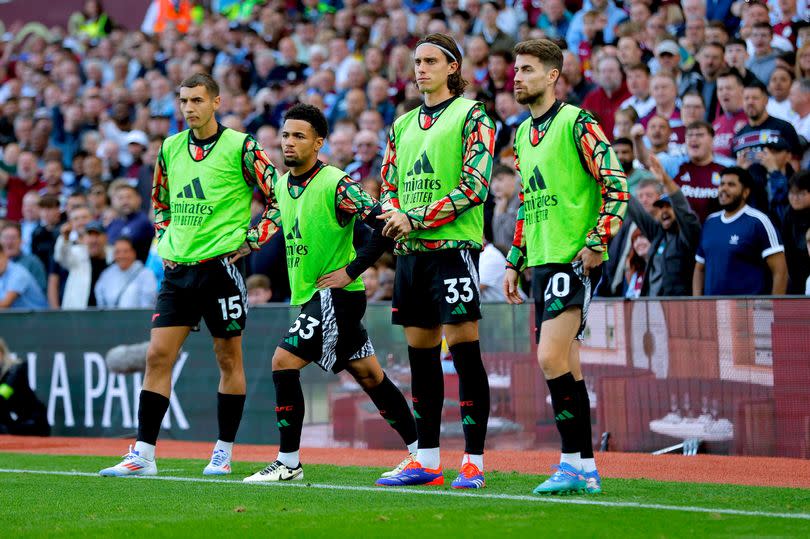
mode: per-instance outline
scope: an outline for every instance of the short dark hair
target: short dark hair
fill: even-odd
[[[503,49],[497,49],[489,53],[489,57],[499,57],[503,59],[507,64],[511,64],[513,61],[513,56],[511,52],[507,50]]]
[[[619,137],[614,140],[612,144],[613,146],[620,145],[627,145],[632,147],[633,143],[629,138],[625,137]]]
[[[55,195],[50,194],[46,194],[41,197],[39,203],[39,208],[60,208],[60,203],[59,198]]]
[[[552,41],[547,39],[533,39],[520,42],[515,45],[513,52],[515,56],[520,55],[528,55],[536,57],[546,68],[555,69],[562,73],[563,57],[562,51],[559,46]]]
[[[212,99],[220,95],[220,89],[218,84],[209,74],[203,73],[197,73],[189,77],[188,77],[181,82],[180,88],[194,88],[200,86],[204,86],[207,92]]]
[[[309,123],[315,131],[319,137],[324,138],[328,136],[329,129],[327,120],[323,113],[315,106],[307,104],[296,104],[287,111],[284,116],[284,120],[300,120]]]
[[[725,175],[733,175],[737,176],[741,184],[745,187],[751,189],[754,184],[753,178],[748,170],[738,166],[731,166],[733,167],[728,167],[721,170],[720,175],[721,177]]]
[[[750,80],[744,85],[744,89],[758,89],[767,96],[769,96],[769,93],[765,84],[757,79],[755,80]]]
[[[465,89],[469,83],[462,77],[461,72],[463,57],[454,39],[450,35],[439,33],[433,33],[425,36],[416,43],[414,50],[425,43],[439,47],[442,52],[449,63],[456,62],[458,65],[456,72],[448,76],[447,83],[448,88],[453,95],[458,96],[463,94]]]
[[[649,76],[651,73],[649,66],[644,63],[637,63],[629,66],[625,67],[625,71],[628,73],[631,71],[641,71],[645,73]]]
[[[691,122],[686,128],[686,132],[699,129],[705,129],[709,134],[712,138],[715,134],[715,131],[713,127],[710,123],[703,120],[698,120]]]
[[[733,37],[729,39],[729,40],[725,45],[726,50],[729,46],[739,45],[747,49],[747,43],[742,39],[734,37]]]
[[[492,176],[493,177],[503,174],[514,175],[517,174],[513,168],[506,165],[497,164],[493,167]]]
[[[759,29],[766,29],[771,34],[773,34],[773,29],[770,24],[771,23],[763,22],[757,22],[759,23],[755,23],[751,26],[752,30]]]
[[[706,42],[701,45],[698,51],[699,52],[703,50],[704,49],[711,47],[719,49],[722,54],[725,50],[725,48],[721,43],[715,42]]]
[[[796,189],[810,192],[810,170],[801,170],[792,176],[789,182],[789,187]]]
[[[731,68],[721,72],[718,76],[718,80],[721,78],[733,78],[738,82],[740,86],[745,87],[745,81],[736,68]]]
[[[1,232],[7,229],[12,229],[16,230],[21,236],[21,226],[19,223],[13,222],[7,222],[0,227],[0,232]]]

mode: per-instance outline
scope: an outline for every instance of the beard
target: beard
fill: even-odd
[[[290,167],[296,167],[300,166],[303,162],[299,159],[295,158],[290,158],[284,157],[283,160],[285,166],[289,168]]]
[[[742,206],[743,202],[743,198],[742,194],[732,198],[728,203],[724,204],[720,204],[721,208],[725,211],[733,211],[738,209]]]
[[[543,91],[539,91],[533,94],[527,93],[518,98],[516,95],[516,100],[519,104],[524,105],[529,105],[538,102],[544,98],[545,92],[543,89]]]
[[[620,161],[620,163],[624,172],[627,173],[633,169],[633,161]]]

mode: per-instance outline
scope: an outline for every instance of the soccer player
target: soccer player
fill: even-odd
[[[209,475],[229,474],[233,443],[242,417],[246,388],[242,359],[241,334],[245,326],[248,305],[243,278],[234,263],[269,240],[274,226],[268,215],[273,179],[278,175],[264,151],[253,137],[224,127],[216,121],[215,114],[220,105],[219,86],[208,74],[196,74],[182,81],[179,91],[179,105],[189,128],[163,141],[155,169],[152,194],[159,253],[164,262],[165,273],[154,312],[144,380],[139,402],[137,442],[120,464],[100,471],[105,476],[156,475],[155,447],[162,421],[169,405],[172,369],[182,344],[203,318],[213,338],[215,355],[220,369],[220,380],[217,397],[218,438],[210,461],[203,473]],[[251,200],[256,185],[268,200],[268,208],[257,225],[249,229]]]
[[[517,129],[515,141],[516,164],[524,177],[513,245],[509,253],[504,288],[509,303],[522,303],[518,291],[518,276],[527,267],[534,267],[532,285],[535,308],[538,359],[550,391],[556,424],[562,439],[562,456],[555,473],[535,489],[534,493],[601,492],[601,481],[593,458],[589,399],[581,370],[578,341],[582,338],[592,293],[599,280],[602,261],[607,257],[607,243],[621,225],[629,197],[624,172],[602,129],[588,112],[554,99],[554,86],[562,68],[562,54],[558,46],[547,40],[528,40],[515,46],[515,95],[518,102],[529,107],[532,116]]]
[[[317,157],[328,135],[327,120],[318,108],[310,105],[296,105],[286,113],[281,135],[284,162],[291,170],[277,180],[274,191],[278,206],[271,216],[276,225],[286,224],[285,237],[287,265],[292,294],[291,305],[301,306],[301,313],[277,347],[272,360],[273,380],[275,386],[277,423],[280,433],[280,447],[277,459],[262,470],[244,479],[245,483],[300,480],[304,477],[299,458],[299,446],[304,417],[304,398],[300,381],[300,370],[311,363],[336,373],[346,369],[367,393],[385,419],[400,435],[411,453],[415,453],[417,434],[413,416],[403,395],[381,369],[362,321],[366,306],[365,288],[360,276],[393,242],[382,235],[384,224],[376,218],[383,213],[380,205],[341,169],[324,164]],[[358,219],[376,229],[360,253],[353,248],[354,224]],[[396,474],[413,460],[408,458],[386,475]]]
[[[431,34],[418,41],[414,54],[416,84],[425,97],[424,105],[398,118],[392,127],[381,172],[383,180],[381,196],[387,222],[383,233],[397,241],[395,252],[398,256],[392,305],[393,323],[404,326],[412,375],[412,394],[419,444],[416,460],[398,475],[378,480],[377,485],[442,485],[444,481],[439,451],[440,425],[444,395],[443,374],[440,359],[442,333],[446,337],[459,378],[461,415],[465,439],[465,453],[460,474],[453,482],[454,488],[480,488],[484,486],[483,457],[490,403],[488,378],[482,363],[477,320],[481,319],[477,261],[483,243],[483,208],[493,163],[495,129],[482,104],[460,97],[467,83],[461,76],[462,57],[453,39],[445,34]]]

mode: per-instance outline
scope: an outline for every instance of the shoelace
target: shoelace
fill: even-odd
[[[398,471],[402,471],[407,468],[407,466],[414,462],[416,457],[412,454],[408,454],[410,455],[404,459],[396,468]]]
[[[549,478],[552,481],[560,481],[566,477],[564,476],[575,476],[569,472],[564,470],[558,465],[555,465],[551,468],[556,470],[554,474]]]
[[[463,464],[460,473],[467,478],[471,478],[480,474],[480,471],[477,466],[470,462]]]
[[[215,450],[212,457],[211,463],[215,466],[219,467],[228,462],[228,456],[226,452],[220,449],[221,450]]]
[[[264,470],[260,471],[260,475],[268,475],[282,466],[282,463],[279,461],[273,461],[275,462],[269,464]]]
[[[131,444],[128,449],[128,453],[124,455],[123,456],[124,461],[128,461],[137,458],[141,457],[140,456],[137,452],[133,451],[133,447]]]

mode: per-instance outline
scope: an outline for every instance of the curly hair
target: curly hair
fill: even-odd
[[[296,104],[287,111],[284,116],[284,120],[300,120],[309,123],[315,131],[319,137],[324,138],[328,137],[328,121],[320,109],[312,105],[306,104]]]

